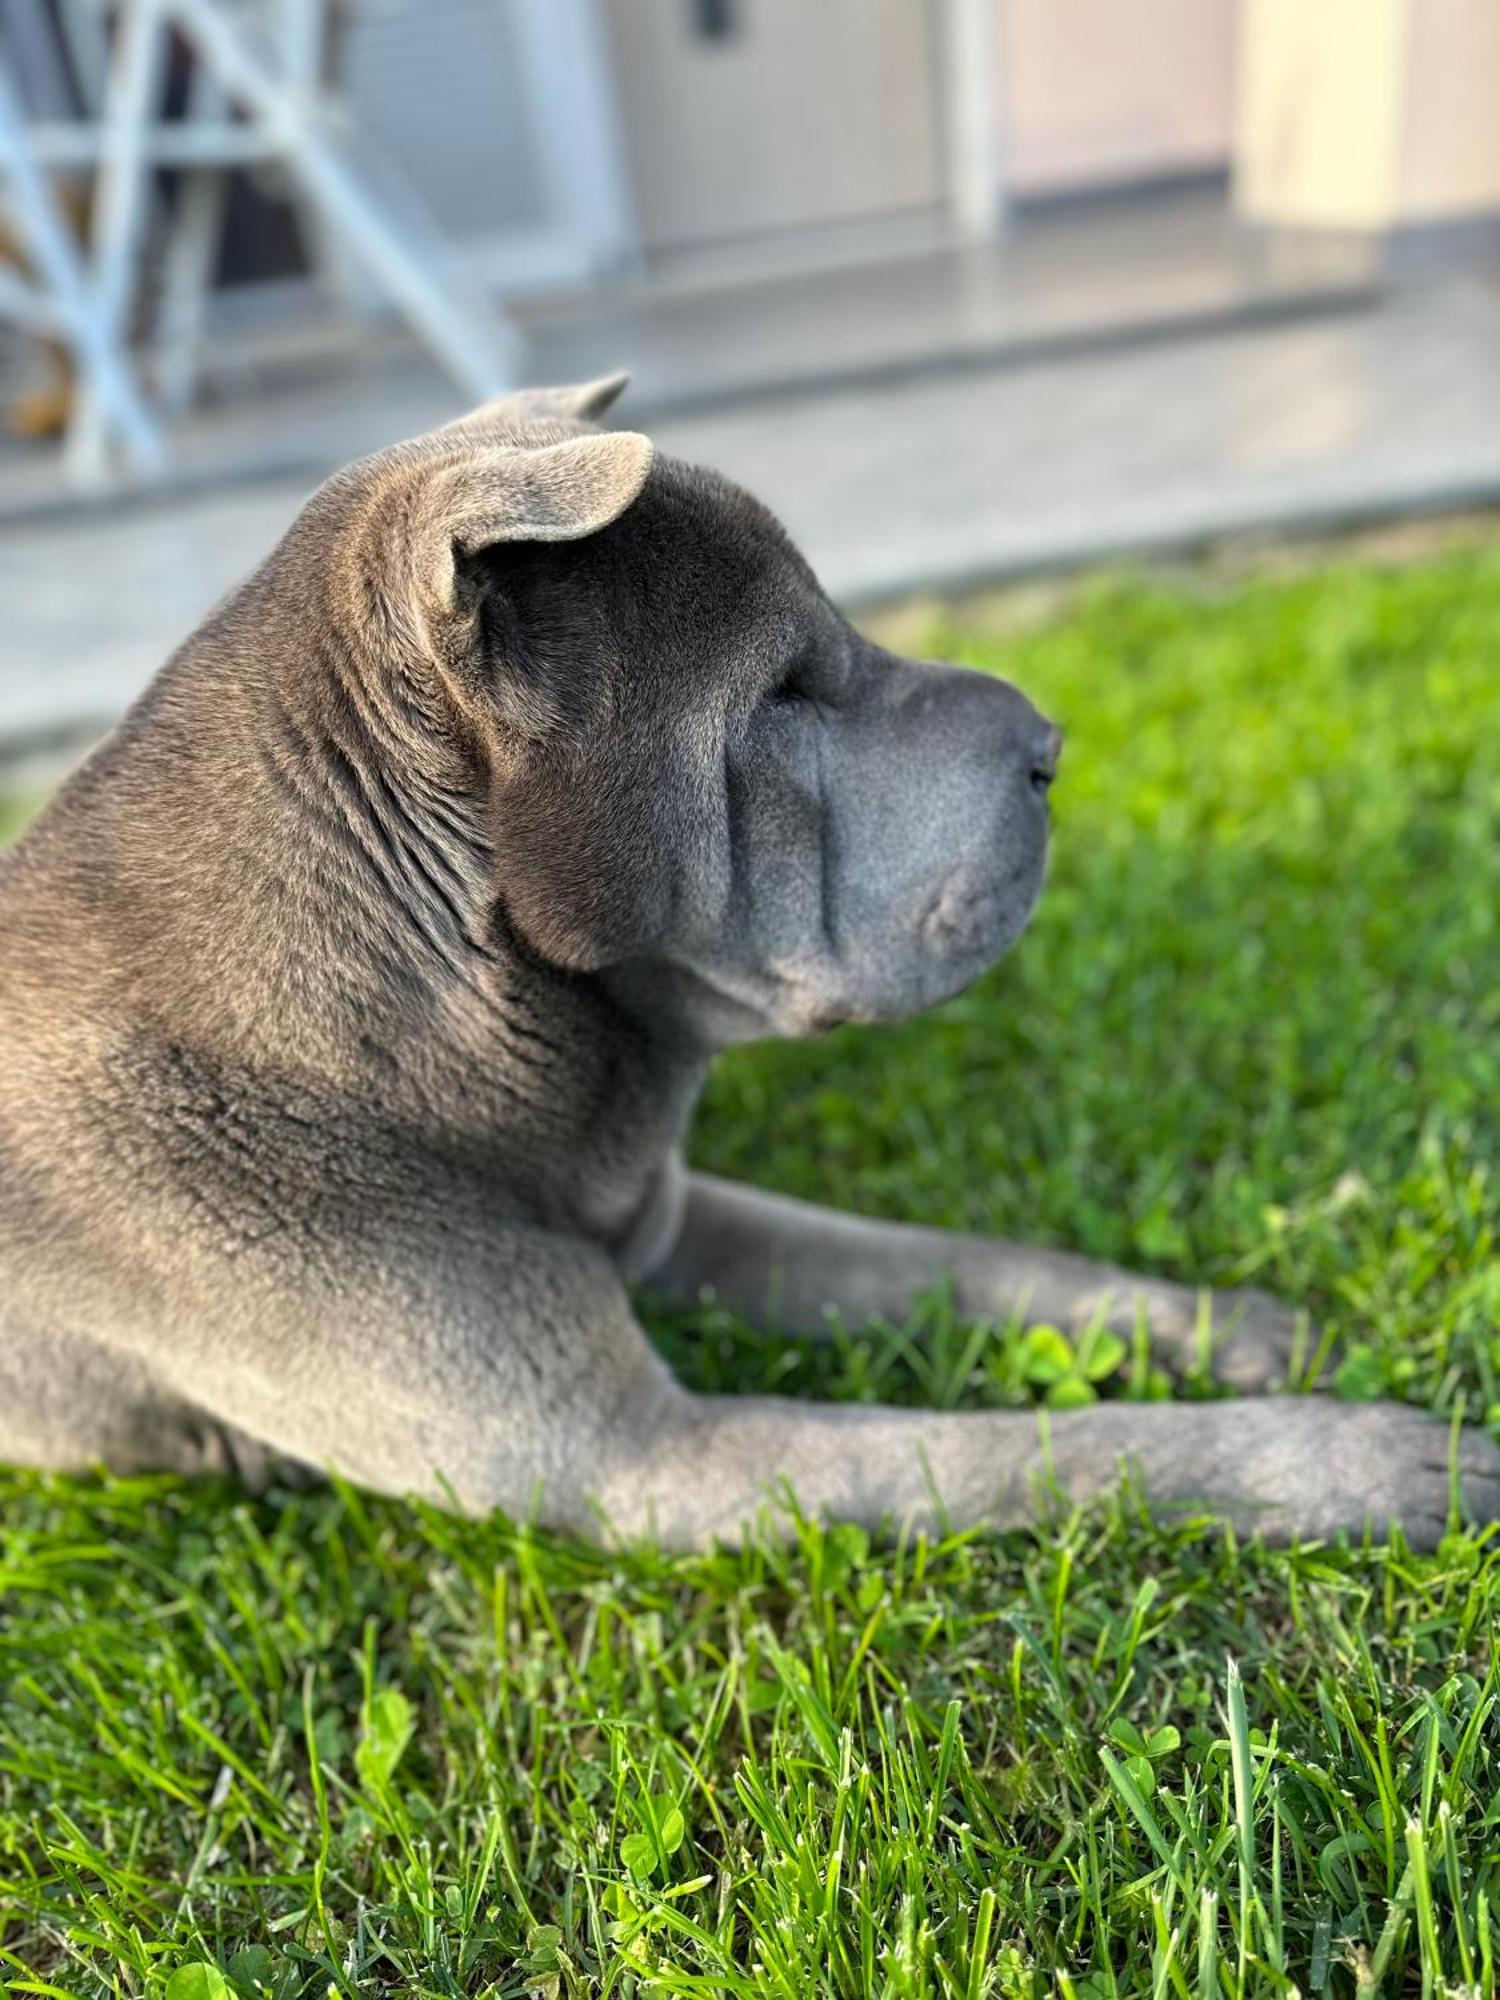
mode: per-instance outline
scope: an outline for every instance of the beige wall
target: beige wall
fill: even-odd
[[[1500,207],[1500,0],[1299,0],[1243,0],[1236,188],[1241,207],[1250,218],[1278,224],[1377,228]]]
[[[1240,202],[1249,215],[1270,221],[1373,228],[1500,208],[1500,0],[998,0],[1001,116],[1009,189],[1022,197],[1235,161]]]
[[[1232,146],[1236,31],[1236,0],[1002,0],[999,56],[1008,186],[1021,196],[1226,164]]]
[[[1500,0],[1409,0],[1408,87],[1397,180],[1397,208],[1401,219],[1420,219],[1500,206]]]

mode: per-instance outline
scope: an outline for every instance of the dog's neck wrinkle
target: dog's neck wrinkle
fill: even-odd
[[[383,987],[394,969],[403,995],[421,994],[428,1017],[450,1020],[469,1059],[486,1040],[515,1041],[523,1067],[526,1048],[543,1046],[543,1029],[523,1017],[496,931],[497,878],[491,762],[494,746],[478,741],[424,641],[424,626],[409,615],[410,467],[400,465],[371,502],[357,509],[352,531],[330,572],[307,580],[332,608],[313,670],[289,655],[274,687],[280,727],[292,737],[308,809],[342,832],[341,857],[348,880],[334,884],[331,903],[368,893],[384,921],[373,940]]]
[[[494,868],[482,772],[399,675],[372,673],[335,635],[309,647],[284,625],[260,623],[258,662],[237,615],[262,609],[250,595],[222,627],[169,668],[107,749],[97,776],[70,804],[90,822],[91,874],[137,914],[119,929],[120,970],[145,1011],[174,1014],[206,1048],[292,1074],[319,1074],[429,1096],[454,1058],[440,1044],[456,1040],[469,1060],[505,1026],[492,1003],[506,970],[495,964],[488,920]],[[507,1065],[525,1088],[525,1066]]]
[[[462,981],[472,976],[475,960],[484,958],[484,911],[492,865],[477,816],[457,788],[422,782],[420,758],[410,755],[404,772],[369,716],[350,707],[324,716],[311,735],[299,739],[300,765],[292,781],[341,844],[347,864],[375,879],[394,918],[409,924],[416,959],[429,959],[439,975]]]
[[[339,1033],[385,1096],[410,1094],[415,1107],[476,1160],[492,1147],[499,1172],[513,1173],[517,1154],[536,1153],[561,1180],[533,1190],[553,1213],[605,1239],[626,1224],[681,1133],[701,1081],[702,1063],[664,1060],[663,1049],[618,1007],[601,980],[551,966],[512,930],[497,889],[502,864],[486,763],[413,700],[399,680],[373,678],[337,655],[326,668],[338,700],[281,695],[276,726],[291,748],[309,839],[331,824],[340,871],[320,888],[324,907],[308,916],[336,945],[324,955],[341,962],[346,993]],[[349,911],[370,911],[378,922],[350,924]],[[548,1137],[545,1149],[528,1145],[537,1133]]]
[[[487,774],[470,751],[438,725],[395,676],[382,683],[335,655],[328,673],[338,699],[315,706],[284,698],[278,720],[279,739],[290,748],[289,789],[309,819],[309,832],[333,835],[335,862],[323,887],[331,927],[344,907],[365,907],[382,920],[371,925],[369,940],[380,990],[395,989],[401,1026],[417,1000],[430,1024],[439,1018],[452,1024],[469,1059],[489,1037],[511,1045],[524,1071],[529,1050],[547,1046],[543,1031],[525,1018],[496,933],[496,856],[488,825]]]

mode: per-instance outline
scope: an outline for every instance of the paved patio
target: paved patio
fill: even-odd
[[[1500,280],[1472,273],[1397,292],[1379,306],[1312,317],[1190,322],[1145,341],[954,358],[942,369],[868,369],[818,387],[802,380],[706,406],[671,407],[649,393],[621,407],[624,422],[643,410],[661,449],[714,464],[748,484],[784,516],[835,595],[851,603],[1131,552],[1171,549],[1249,529],[1330,525],[1500,498]],[[114,715],[204,611],[272,543],[314,482],[312,465],[111,508],[53,513],[0,527],[0,740],[89,725]],[[371,363],[358,383],[359,447],[453,414],[451,395],[433,374],[407,360]],[[245,410],[236,422],[285,432],[288,410]],[[314,460],[344,455],[345,438],[320,437]]]

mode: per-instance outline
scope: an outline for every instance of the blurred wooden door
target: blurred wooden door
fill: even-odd
[[[617,93],[641,242],[648,251],[674,250],[744,236],[937,209],[944,199],[936,93],[932,0],[611,0],[607,8]]]

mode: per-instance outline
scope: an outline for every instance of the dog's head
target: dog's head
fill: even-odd
[[[379,607],[362,621],[363,645],[428,662],[487,771],[498,900],[510,929],[535,953],[563,967],[602,976],[624,1003],[707,1047],[766,1032],[805,1034],[842,1020],[900,1016],[953,993],[1002,954],[1023,929],[1042,882],[1057,734],[1018,690],[988,675],[896,657],[857,634],[835,610],[773,516],[724,478],[656,454],[644,437],[594,425],[623,383],[509,396],[373,462],[358,511],[359,576]]]

